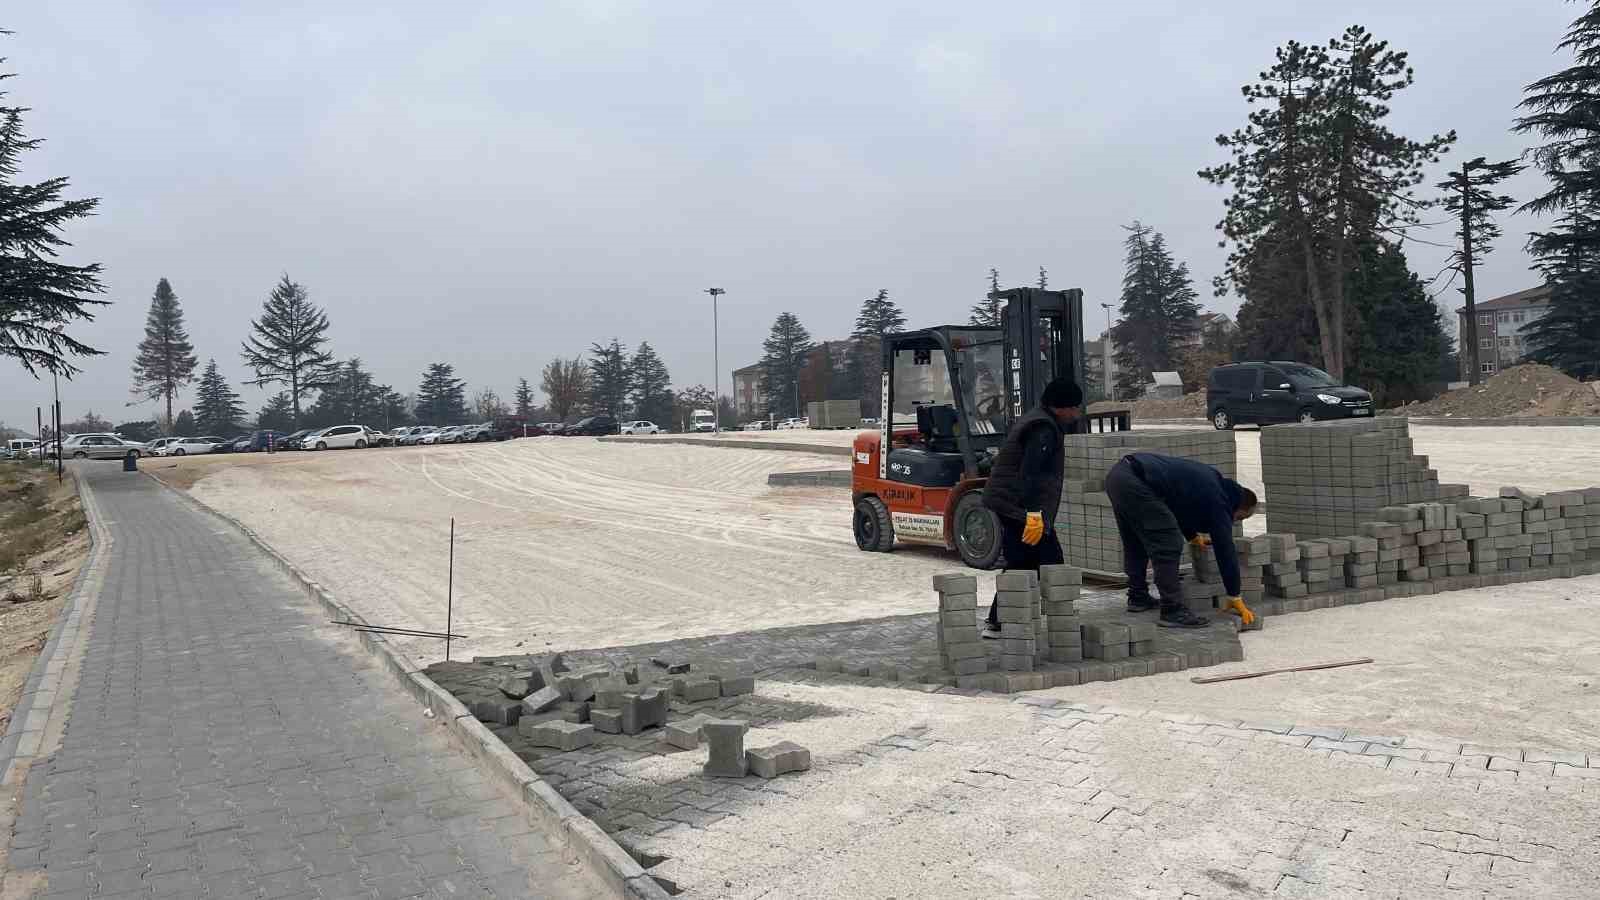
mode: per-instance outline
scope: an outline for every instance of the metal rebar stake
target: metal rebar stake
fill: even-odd
[[[453,622],[453,561],[455,520],[452,516],[450,523],[449,552],[449,565],[447,577],[447,622],[445,632],[445,661],[450,661],[450,647]]]

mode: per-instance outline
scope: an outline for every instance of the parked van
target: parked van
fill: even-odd
[[[6,449],[7,458],[18,459],[23,459],[28,457],[31,451],[40,446],[40,441],[33,439],[12,439],[7,442]]]
[[[1207,415],[1217,430],[1227,430],[1238,424],[1264,424],[1313,421],[1373,416],[1372,394],[1361,388],[1343,385],[1326,372],[1307,364],[1285,361],[1266,361],[1233,364],[1216,367],[1209,372],[1207,384]]]

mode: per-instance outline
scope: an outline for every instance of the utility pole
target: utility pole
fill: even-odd
[[[718,322],[718,297],[726,292],[720,288],[713,287],[705,290],[711,297],[713,301],[713,349],[714,363],[713,408],[714,434],[720,435],[720,372]]]
[[[1103,370],[1104,388],[1107,400],[1115,400],[1114,383],[1112,377],[1111,326],[1111,315],[1112,305],[1108,303],[1101,303],[1102,308],[1106,311],[1107,325],[1103,338]]]

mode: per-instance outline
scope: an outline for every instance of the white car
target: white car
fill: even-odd
[[[426,445],[447,444],[456,442],[462,430],[462,426],[447,426],[426,434],[419,443]]]
[[[662,431],[657,425],[648,421],[640,420],[621,423],[619,434],[630,435],[658,434]]]
[[[764,429],[763,423],[757,421],[744,424],[741,428],[742,431],[753,432],[758,432]]]
[[[143,454],[145,449],[143,444],[124,440],[113,434],[82,434],[70,436],[63,441],[60,452],[65,457],[79,459],[119,459],[129,456],[137,458]]]
[[[788,418],[776,425],[776,430],[790,430],[809,429],[809,422],[808,418],[801,417],[797,418]]]
[[[180,456],[210,453],[215,445],[221,441],[217,437],[184,437],[176,439],[161,449],[160,456]]]
[[[154,440],[148,443],[146,449],[146,455],[154,457],[162,456],[165,449],[180,439],[173,437],[162,437]]]
[[[308,436],[303,443],[304,448],[311,450],[320,450],[362,448],[369,446],[369,439],[366,429],[359,425],[347,425],[328,428],[314,436]]]

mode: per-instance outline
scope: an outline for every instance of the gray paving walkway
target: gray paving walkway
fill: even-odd
[[[341,634],[243,535],[142,475],[126,475],[110,464],[80,466],[112,540],[60,746],[34,765],[25,782],[9,849],[10,885],[36,884],[41,897],[383,898],[600,897],[596,883],[563,857],[554,838],[530,827],[520,805],[486,777],[346,634]]]

